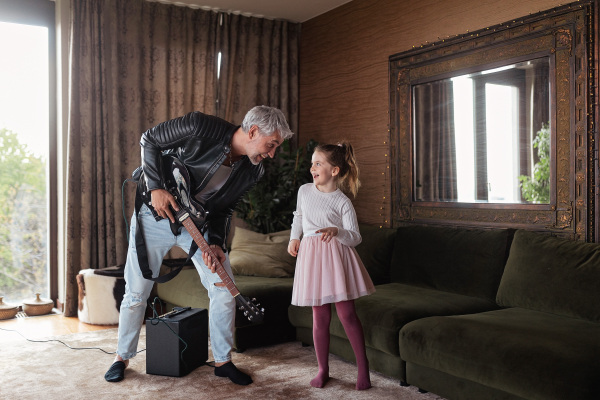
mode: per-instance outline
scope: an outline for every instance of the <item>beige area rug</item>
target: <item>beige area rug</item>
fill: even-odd
[[[311,388],[309,382],[318,370],[313,347],[302,347],[299,341],[247,350],[243,353],[234,353],[232,357],[235,364],[241,369],[251,373],[254,383],[246,387],[235,385],[226,378],[215,377],[213,367],[203,365],[184,377],[168,377],[145,374],[146,352],[141,352],[132,360],[123,381],[119,383],[107,383],[103,376],[115,357],[96,350],[72,350],[58,342],[36,343],[27,341],[16,333],[0,330],[0,335],[9,340],[2,343],[0,351],[0,400],[49,400],[154,399],[168,400],[173,399],[287,399],[389,399],[430,400],[442,398],[430,393],[419,393],[416,387],[402,387],[397,380],[372,372],[371,377],[373,387],[365,391],[355,391],[356,366],[335,356],[330,356],[330,380],[324,389]],[[97,331],[54,337],[63,341],[73,347],[99,347],[109,352],[115,351],[117,339],[117,329]],[[139,349],[145,349],[145,332],[143,328]],[[209,350],[209,362],[213,358]]]

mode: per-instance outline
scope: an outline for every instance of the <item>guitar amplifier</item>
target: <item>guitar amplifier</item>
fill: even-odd
[[[208,359],[208,311],[204,309],[194,309],[187,308],[176,308],[171,312],[156,318],[150,318],[146,320],[146,374],[180,377],[186,375],[198,367],[205,364]]]

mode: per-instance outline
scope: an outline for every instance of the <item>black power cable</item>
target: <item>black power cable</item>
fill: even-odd
[[[28,341],[36,343],[58,342],[62,344],[70,349],[75,350],[99,350],[107,354],[116,354],[116,352],[109,352],[101,348],[97,347],[73,347],[66,343],[62,341],[57,339],[53,339],[37,340],[30,339],[25,336],[20,332],[12,329],[0,328],[0,330],[19,333],[18,334]],[[137,354],[144,351],[147,349],[142,349],[135,353]]]
[[[109,355],[116,354],[116,351],[110,352],[98,347],[73,347],[66,343],[61,340],[56,339],[52,339],[38,340],[30,339],[25,336],[20,332],[12,329],[0,328],[0,330],[12,332],[16,332],[26,340],[32,342],[36,343],[40,343],[57,342],[62,344],[70,349],[75,350],[98,350],[104,353]],[[153,317],[149,319],[149,322],[155,325],[159,324],[161,322],[165,323],[165,324],[178,339],[184,344],[184,348],[182,350],[180,354],[181,361],[185,363],[183,356],[184,351],[187,349],[188,345],[165,321],[162,317],[161,319],[156,309],[155,304],[159,297],[155,297],[150,305],[152,309],[153,313]],[[143,349],[136,352],[137,355],[147,349]],[[205,364],[214,367],[214,365],[209,364],[209,361]],[[161,314],[162,312],[162,304],[161,306]]]

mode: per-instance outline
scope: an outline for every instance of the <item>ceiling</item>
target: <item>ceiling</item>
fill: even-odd
[[[304,22],[312,18],[338,7],[343,4],[347,3],[352,0],[250,0],[156,0],[161,2],[182,5],[187,5],[223,11],[273,19],[283,19],[295,22]]]

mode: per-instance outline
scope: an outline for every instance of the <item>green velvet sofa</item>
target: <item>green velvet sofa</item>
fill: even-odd
[[[407,226],[393,229],[362,228],[363,243],[357,248],[376,285],[376,293],[356,300],[356,308],[363,325],[370,369],[398,378],[403,382],[451,399],[600,399],[600,246],[553,237],[549,235],[518,230],[487,230],[416,226]],[[289,306],[289,317],[296,330],[297,339],[312,345],[311,308]],[[339,320],[334,314],[331,327],[331,352],[351,361],[355,357]]]
[[[496,301],[501,309],[464,315],[430,317],[408,323],[400,331],[400,352],[407,363],[407,379],[409,383],[452,399],[561,399],[600,399],[600,245],[578,242],[525,231],[517,231],[510,249],[510,254],[497,292]]]
[[[361,227],[362,243],[356,248],[377,287],[374,294],[360,298],[355,302],[357,313],[363,325],[368,358],[371,369],[407,382],[406,367],[399,344],[400,331],[404,325],[425,317],[476,313],[500,309],[495,300],[496,293],[505,264],[513,232],[509,230],[473,230],[415,226],[408,226],[397,229],[366,227]],[[289,307],[289,317],[296,330],[296,338],[306,344],[312,344],[312,312],[310,307]],[[341,324],[334,311],[331,326],[330,352],[349,360],[354,360],[354,354]]]

